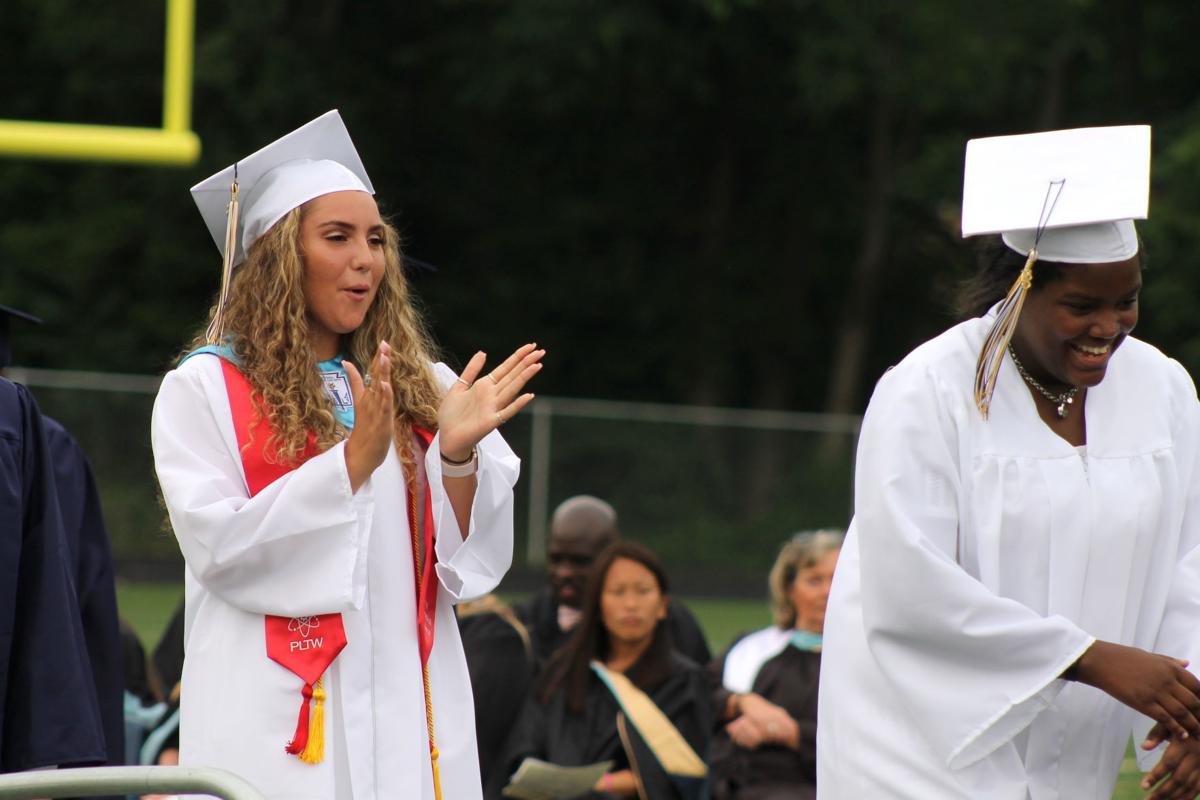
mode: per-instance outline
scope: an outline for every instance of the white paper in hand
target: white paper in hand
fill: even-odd
[[[523,800],[557,800],[576,797],[591,791],[596,784],[613,766],[613,761],[607,761],[573,767],[566,767],[553,764],[534,758],[526,758],[502,792],[503,796]]]

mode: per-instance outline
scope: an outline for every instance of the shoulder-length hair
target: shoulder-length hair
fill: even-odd
[[[292,210],[249,247],[246,260],[234,271],[225,311],[226,330],[243,372],[256,391],[256,409],[270,420],[272,431],[267,453],[282,463],[294,462],[305,449],[311,431],[319,450],[326,450],[349,434],[336,420],[314,364],[318,361],[309,341],[309,323],[303,290],[304,260],[301,245],[301,231],[308,203]],[[431,370],[435,347],[410,293],[404,274],[398,231],[385,221],[385,270],[378,291],[361,327],[342,339],[347,357],[365,374],[381,338],[393,346],[391,382],[395,400],[396,441],[408,471],[415,463],[407,430],[414,424],[435,432],[442,393]],[[203,326],[188,346],[187,353],[206,344]],[[208,320],[217,312],[214,302]]]
[[[957,285],[954,306],[955,313],[961,320],[982,316],[990,307],[1004,298],[1022,270],[1027,258],[1007,246],[998,234],[982,240],[976,252],[976,271]],[[1047,283],[1060,279],[1063,265],[1059,263],[1039,260],[1032,270],[1032,290],[1037,290]]]
[[[844,540],[844,532],[835,528],[797,532],[784,543],[769,573],[768,584],[773,620],[775,625],[784,629],[794,628],[796,621],[796,610],[789,597],[788,590],[800,571],[816,565],[823,556],[842,547]]]
[[[660,592],[668,602],[669,586],[667,576],[658,557],[645,546],[631,541],[621,540],[606,548],[594,561],[585,591],[581,618],[572,636],[551,659],[538,692],[538,699],[545,704],[559,691],[565,692],[566,706],[572,713],[583,714],[590,675],[590,663],[594,660],[604,661],[609,656],[610,638],[602,619],[601,600],[605,579],[614,562],[620,558],[632,560],[647,568],[654,576]],[[645,691],[653,689],[670,676],[672,643],[665,619],[658,621],[653,631],[651,643],[639,659],[624,673],[634,684]]]

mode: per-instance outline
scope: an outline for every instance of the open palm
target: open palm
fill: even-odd
[[[522,393],[526,383],[540,371],[545,350],[532,343],[518,349],[490,373],[480,377],[487,356],[482,352],[476,353],[467,364],[462,373],[446,394],[438,411],[438,422],[441,439],[441,452],[447,459],[458,461],[469,459],[471,450],[481,439],[513,416],[534,398],[533,393]]]

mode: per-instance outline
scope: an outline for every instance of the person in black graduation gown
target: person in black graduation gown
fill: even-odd
[[[53,467],[37,405],[27,389],[0,377],[0,721],[0,772],[16,772],[46,767],[104,763],[106,755],[104,734],[73,582],[72,568],[53,479]]]
[[[504,767],[488,787],[488,797],[499,797],[501,789],[527,756],[563,766],[575,766],[613,759],[615,766],[588,797],[636,797],[635,778],[616,726],[619,702],[589,666],[593,659],[626,677],[651,698],[700,758],[706,753],[714,713],[702,666],[673,650],[665,620],[669,602],[667,577],[656,556],[638,543],[620,541],[599,555],[585,591],[581,620],[567,645],[556,653],[524,707],[506,745]],[[652,799],[680,797],[660,775],[648,774],[647,764],[640,762],[644,789]]]
[[[75,584],[84,634],[105,733],[107,765],[125,764],[123,707],[124,687],[124,651],[117,608],[113,562],[110,543],[101,510],[99,494],[88,459],[74,439],[56,420],[44,417],[48,445],[54,467],[55,481],[69,554],[75,569]]]
[[[42,415],[43,425],[75,587],[87,650],[104,729],[108,765],[125,764],[123,645],[118,618],[113,561],[109,537],[104,522],[98,490],[88,458],[70,433],[55,419]],[[0,376],[12,362],[10,320],[18,320],[40,325],[39,318],[0,304]]]
[[[510,609],[495,595],[489,594],[477,599],[457,604],[455,610],[470,679],[475,711],[476,738],[479,754],[482,784],[487,787],[497,769],[502,769],[501,759],[505,742],[524,701],[532,686],[537,667],[527,631]]]
[[[842,531],[813,531],[796,534],[782,548],[768,579],[775,625],[739,638],[707,668],[718,719],[709,756],[714,800],[811,800],[816,797],[816,733],[820,646],[830,585],[843,539]]]
[[[586,495],[577,495],[564,501],[553,512],[549,533],[547,553],[548,585],[514,606],[517,616],[529,631],[534,651],[540,663],[544,664],[569,638],[580,617],[580,606],[585,585],[593,563],[600,552],[620,538],[616,512],[610,504],[598,498]],[[695,618],[685,606],[676,601],[669,605],[666,621],[675,649],[697,663],[706,665],[712,656],[704,634]]]

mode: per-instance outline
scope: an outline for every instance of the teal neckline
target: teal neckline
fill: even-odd
[[[315,367],[320,374],[335,417],[339,423],[348,429],[353,429],[355,420],[354,410],[348,375],[341,362],[347,358],[343,353],[336,356],[316,363]],[[240,368],[241,362],[233,347],[231,338],[227,337],[221,344],[203,346],[188,353],[179,361],[180,366],[193,356],[201,354],[213,354]]]
[[[789,644],[803,651],[812,652],[821,652],[823,636],[820,634],[802,630],[794,630],[789,640]]]

